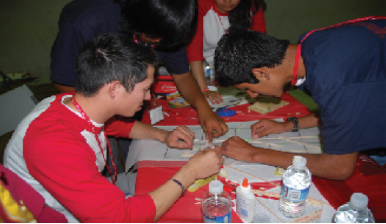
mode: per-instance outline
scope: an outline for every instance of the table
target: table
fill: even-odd
[[[184,113],[174,115],[181,118],[161,122],[156,126],[167,130],[172,130],[176,121],[191,128],[196,133],[196,141],[194,151],[172,149],[161,143],[153,140],[137,140],[132,143],[127,161],[126,167],[137,166],[136,195],[146,194],[157,188],[174,175],[187,161],[194,153],[200,145],[205,143],[201,141],[206,138],[196,120],[183,117]],[[313,182],[310,189],[310,195],[311,200],[306,207],[306,214],[314,217],[316,221],[320,221],[322,208],[336,208],[348,201],[354,189],[353,184],[357,187],[358,183],[362,183],[361,191],[370,197],[369,206],[378,222],[385,219],[385,205],[386,197],[379,197],[378,193],[382,191],[381,187],[385,176],[377,171],[378,167],[367,157],[359,157],[358,166],[355,175],[347,181],[334,181],[313,177]],[[277,197],[280,190],[280,175],[275,175],[276,167],[261,164],[240,162],[227,158],[224,164],[230,179],[234,181],[241,181],[243,177],[248,177],[251,182],[256,182],[254,189],[259,188],[260,184],[272,186],[257,198],[256,212],[269,214],[271,222],[290,222],[295,220],[286,218],[277,212],[278,201]],[[322,146],[320,142],[319,133],[317,128],[302,130],[297,133],[285,133],[278,135],[271,135],[254,142],[252,144],[284,151],[313,153],[321,153]],[[158,222],[202,222],[202,217],[200,201],[203,195],[208,189],[207,185],[193,193],[187,192],[184,198],[179,199],[171,209],[161,218]],[[278,110],[274,113],[262,116],[254,116],[258,119],[268,118],[281,120],[286,117],[296,115],[304,116],[308,113],[295,101],[289,98],[291,102],[287,110]],[[241,121],[235,122],[227,122],[230,129],[226,136],[214,140],[215,144],[231,136],[236,135],[246,138],[250,134],[249,125],[255,121]],[[370,186],[360,178],[364,175],[374,175],[369,179],[373,185]],[[233,210],[232,217],[232,222],[242,222]],[[308,217],[308,223],[313,217]],[[191,110],[189,107],[184,109]],[[146,124],[146,115],[144,120]],[[304,220],[296,220],[299,222]]]
[[[137,164],[137,172],[136,195],[145,194],[155,189],[174,175],[198,149],[202,145],[196,144],[192,151],[169,148],[164,144],[154,140],[135,140],[130,147],[127,166]],[[248,163],[227,158],[226,157],[223,168],[229,176],[226,178],[234,183],[240,183],[244,177],[247,177],[252,184],[252,189],[258,189],[262,186],[267,189],[267,185],[271,186],[269,191],[272,195],[268,199],[266,195],[257,198],[257,202],[256,213],[261,213],[270,214],[271,221],[276,222],[288,222],[292,220],[285,217],[278,213],[278,203],[281,181],[281,175],[275,175],[276,167],[255,163]],[[308,153],[321,153],[321,146],[320,139],[315,137],[319,134],[318,129],[314,128],[309,130],[304,130],[298,133],[285,133],[281,135],[270,135],[251,144],[259,146],[274,148],[280,150]],[[193,193],[188,192],[158,221],[163,222],[202,222],[201,205],[199,200],[208,189],[208,184]],[[315,213],[316,217],[320,217],[321,211],[323,205],[328,206],[328,202],[313,184],[310,189],[310,196],[317,201],[317,205],[309,205],[306,209],[307,214]],[[231,128],[229,133],[236,134],[238,130],[243,130],[244,126],[249,128],[251,122],[236,122],[227,124]],[[199,127],[195,126],[189,126],[196,134],[202,131]],[[235,212],[232,216],[233,222],[241,222]],[[231,134],[227,134],[228,136],[213,140],[214,144],[218,141],[228,138]],[[175,128],[174,126],[160,127],[167,130]],[[246,134],[242,131],[238,134]],[[223,182],[227,183],[224,177]],[[232,193],[233,200],[235,195]]]

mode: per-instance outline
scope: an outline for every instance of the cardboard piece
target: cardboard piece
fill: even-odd
[[[0,136],[11,131],[15,130],[17,126],[21,121],[36,105],[37,101],[30,89],[25,85],[22,86],[15,89],[0,95],[0,126]]]
[[[279,98],[269,97],[258,97],[256,102],[247,108],[251,110],[257,112],[261,114],[266,114],[270,112],[274,111],[280,108],[289,104],[288,102],[284,101]]]

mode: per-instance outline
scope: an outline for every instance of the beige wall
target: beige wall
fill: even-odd
[[[35,76],[49,75],[50,49],[56,36],[57,28],[57,23],[62,7],[71,0],[0,0],[0,70],[6,73],[14,71],[25,71],[30,72]],[[313,29],[326,26],[351,19],[371,15],[386,15],[386,0],[274,0],[266,0],[268,7],[266,17],[268,33],[279,38],[288,39],[293,43],[297,43],[297,37],[304,32]]]

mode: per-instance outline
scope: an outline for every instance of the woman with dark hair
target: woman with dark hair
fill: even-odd
[[[197,2],[192,0],[79,0],[72,0],[62,10],[58,24],[59,30],[51,52],[51,79],[59,92],[65,92],[74,91],[77,76],[76,69],[76,59],[82,46],[87,41],[101,34],[109,33],[118,34],[124,34],[134,42],[154,49],[159,61],[164,63],[171,74],[178,89],[182,95],[197,111],[199,121],[208,137],[209,141],[226,133],[228,129],[225,123],[217,114],[213,112],[199,88],[189,70],[189,65],[186,55],[185,45],[194,33],[197,21]],[[128,147],[122,147],[126,153]],[[117,159],[116,163],[121,164]]]
[[[203,61],[205,61],[209,64],[211,73],[214,73],[214,55],[217,44],[221,37],[230,30],[242,29],[246,30],[248,29],[266,33],[266,26],[263,12],[266,7],[265,2],[260,0],[198,0],[198,21],[196,33],[187,49],[188,58],[193,76],[195,77],[205,97],[212,102],[218,102],[222,99],[220,93],[213,91],[209,91],[208,88],[203,69]]]

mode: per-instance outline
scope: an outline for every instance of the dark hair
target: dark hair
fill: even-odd
[[[147,70],[150,65],[155,66],[157,62],[157,58],[154,52],[149,48],[137,44],[133,42],[126,37],[115,34],[104,34],[98,36],[90,41],[86,42],[79,55],[77,61],[77,72],[76,91],[87,97],[93,96],[95,94],[105,85],[110,83],[113,81],[119,81],[127,91],[132,91],[135,85],[148,77]]]
[[[272,68],[282,63],[284,57],[288,46],[290,42],[287,40],[279,40],[266,34],[260,32],[244,30],[238,32],[226,34],[219,40],[215,53],[215,69],[216,78],[220,85],[225,86],[229,86],[244,83],[250,83],[254,84],[259,83],[259,80],[255,78],[251,71],[254,68],[258,68],[266,66]]]
[[[123,25],[124,32],[131,36],[134,34],[144,34],[149,37],[162,37],[161,41],[154,45],[159,49],[174,49],[182,47],[191,38],[197,23],[197,0],[126,0],[122,5],[121,13],[125,21]]]
[[[248,29],[250,26],[252,19],[253,15],[257,13],[260,7],[262,7],[264,11],[266,9],[266,5],[264,1],[263,0],[257,1],[259,0],[240,0],[239,4],[232,10],[229,13],[229,17],[228,15],[230,26],[229,30]],[[252,8],[252,15],[251,12],[251,6]]]

